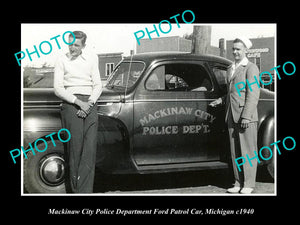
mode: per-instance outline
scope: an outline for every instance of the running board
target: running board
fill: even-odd
[[[153,173],[153,172],[160,173],[175,171],[187,171],[204,170],[217,169],[221,169],[228,168],[228,164],[224,162],[216,161],[212,161],[208,162],[204,162],[186,163],[168,164],[152,165],[138,166],[138,171],[140,174]]]

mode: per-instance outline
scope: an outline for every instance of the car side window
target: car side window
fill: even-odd
[[[165,68],[164,66],[160,66],[156,68],[152,71],[152,72],[146,83],[146,88],[149,90],[165,90]]]
[[[208,74],[204,67],[198,64],[184,63],[172,63],[170,64],[160,65],[154,69],[146,81],[146,86],[145,84],[146,89],[150,90],[181,91],[212,91],[212,83]]]

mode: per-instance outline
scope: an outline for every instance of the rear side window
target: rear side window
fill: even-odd
[[[212,83],[208,73],[204,68],[204,67],[198,64],[184,63],[173,63],[171,64],[161,65],[155,68],[151,73],[146,81],[145,88],[149,90],[172,91],[212,91]]]

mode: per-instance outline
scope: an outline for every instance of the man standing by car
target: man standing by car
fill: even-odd
[[[244,165],[240,173],[235,162],[235,158],[242,156],[246,158],[246,153],[250,159],[251,159],[256,157],[254,152],[257,152],[257,125],[258,117],[257,108],[260,92],[258,81],[255,78],[259,77],[259,72],[258,67],[247,59],[246,54],[247,49],[251,48],[252,44],[250,40],[244,37],[234,39],[233,44],[233,50],[234,62],[228,71],[227,76],[227,88],[228,92],[226,97],[219,98],[211,103],[210,105],[214,107],[225,102],[226,102],[225,121],[227,122],[228,126],[231,154],[232,159],[235,182],[233,187],[226,190],[230,193],[234,193],[251,194],[255,185],[257,165],[257,160],[252,160],[252,167],[249,163]],[[243,82],[246,84],[246,88],[240,92],[240,97],[235,86],[238,82]]]
[[[89,55],[83,51],[87,37],[85,33],[81,31],[74,31],[75,42],[72,34],[69,35],[69,43],[73,43],[69,47],[69,53],[60,56],[55,66],[54,79],[54,90],[56,95],[63,100],[61,111],[62,126],[70,131],[71,135],[71,140],[66,145],[66,155],[65,159],[69,174],[66,180],[69,179],[71,191],[75,193],[92,193],[93,190],[97,142],[98,119],[97,112],[97,107],[96,103],[102,91],[102,86],[98,66],[98,59],[96,55]]]

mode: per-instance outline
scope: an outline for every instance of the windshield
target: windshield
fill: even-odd
[[[140,62],[123,62],[118,65],[109,78],[106,86],[112,88],[116,86],[119,87],[126,87],[126,83],[128,88],[132,87],[136,82],[142,73],[144,68],[144,63]]]

